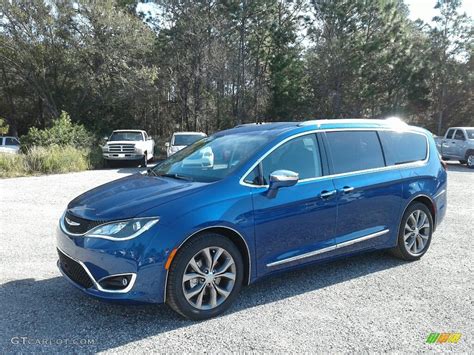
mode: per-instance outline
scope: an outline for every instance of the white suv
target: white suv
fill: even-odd
[[[207,136],[205,133],[199,132],[175,132],[172,136],[171,141],[165,144],[167,152],[167,158],[180,150]]]

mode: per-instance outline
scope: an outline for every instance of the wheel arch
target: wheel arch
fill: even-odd
[[[419,194],[417,195],[412,197],[405,207],[402,214],[401,215],[401,219],[402,219],[406,211],[413,203],[418,202],[419,202],[425,205],[430,211],[432,216],[433,222],[433,231],[437,230],[436,229],[436,205],[433,199],[429,196],[425,194]]]
[[[251,267],[252,267],[250,250],[248,246],[247,242],[241,233],[234,229],[227,226],[217,225],[215,226],[210,226],[199,230],[193,233],[186,238],[185,237],[184,241],[175,249],[178,250],[194,237],[196,237],[204,233],[214,233],[219,234],[227,238],[237,247],[241,254],[244,262],[244,266],[243,285],[247,285],[250,284],[251,274]],[[169,270],[166,270],[166,273],[164,289],[164,302],[166,302],[166,295],[168,282],[168,278]]]
[[[465,159],[467,162],[467,160],[469,156],[469,155],[474,154],[474,149],[470,148],[472,149],[468,149],[465,154]]]

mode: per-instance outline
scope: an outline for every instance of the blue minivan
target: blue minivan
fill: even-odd
[[[407,261],[419,259],[429,248],[433,233],[444,217],[446,210],[447,174],[431,134],[423,129],[407,125],[398,120],[362,120],[332,120],[244,125],[206,137],[178,152],[146,172],[125,177],[90,190],[71,201],[60,221],[57,233],[58,265],[61,272],[71,283],[89,295],[113,301],[166,303],[183,316],[198,320],[216,316],[227,310],[237,296],[241,287],[268,275],[369,250],[389,249],[397,256]]]

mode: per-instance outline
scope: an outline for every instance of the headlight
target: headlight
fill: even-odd
[[[128,240],[136,237],[148,230],[160,220],[156,217],[151,218],[139,218],[121,221],[114,222],[98,226],[85,234],[86,237],[94,237],[118,241]]]

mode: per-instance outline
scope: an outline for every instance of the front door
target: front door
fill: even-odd
[[[464,133],[462,129],[457,129],[454,135],[452,142],[452,156],[458,158],[462,160],[464,157],[464,153],[466,149],[465,146],[466,142],[466,138]]]
[[[336,193],[332,180],[323,178],[323,170],[321,162],[320,146],[316,134],[310,134],[295,138],[278,147],[263,160],[258,167],[263,179],[262,183],[267,186],[271,172],[279,170],[289,170],[299,173],[299,181],[296,185],[279,189],[275,197],[270,198],[267,193],[268,187],[256,187],[252,195],[254,207],[257,259],[257,271],[259,276],[286,267],[296,265],[322,257],[317,251],[331,250],[335,243],[334,237],[336,217]]]
[[[453,157],[455,144],[454,140],[455,129],[449,129],[445,138],[442,143],[442,155],[448,157]]]

